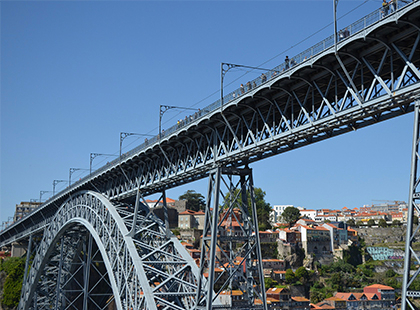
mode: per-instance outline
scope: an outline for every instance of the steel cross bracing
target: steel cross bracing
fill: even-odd
[[[267,310],[258,224],[252,176],[252,169],[228,169],[217,166],[210,174],[206,205],[205,219],[202,242],[200,261],[200,274],[197,295],[197,308],[209,310],[223,308],[252,309],[262,309]],[[230,296],[231,300],[227,305],[218,300],[221,294]],[[232,296],[235,291],[240,293],[241,301],[233,301]],[[204,277],[205,272],[208,276]]]
[[[420,65],[419,36],[420,1],[415,1],[395,13],[354,34],[337,45],[337,54],[332,47],[275,76],[242,96],[228,102],[184,127],[139,151],[116,161],[97,172],[83,182],[75,184],[47,202],[29,217],[10,227],[0,234],[0,245],[28,236],[35,230],[39,231],[46,226],[58,207],[71,193],[87,189],[100,192],[112,201],[121,201],[137,194],[135,189],[140,188],[144,196],[207,177],[210,170],[217,166],[237,167],[306,145],[413,111],[413,102],[420,94]]]
[[[385,120],[412,111],[414,101],[420,94],[419,3],[413,3],[416,14],[400,16],[398,20],[382,20],[380,26],[356,34],[348,41],[339,43],[337,55],[332,49],[308,60],[276,78],[272,79],[238,99],[232,101],[193,125],[163,140],[159,148],[152,146],[144,152],[126,160],[120,167],[125,171],[125,176],[117,169],[92,182],[110,199],[121,199],[132,194],[135,188],[140,187],[145,194],[155,192],[160,187],[173,187],[207,176],[209,170],[217,165],[228,166],[240,166],[302,146]]]
[[[118,309],[140,308],[191,309],[200,298],[196,294],[201,278],[198,268],[177,240],[169,234],[164,224],[139,203],[139,191],[144,196],[209,176],[215,167],[236,168],[296,148],[413,111],[415,100],[419,98],[420,88],[420,27],[420,3],[416,1],[397,12],[356,33],[338,44],[336,53],[330,48],[273,77],[258,87],[231,101],[146,148],[119,160],[99,171],[93,172],[91,177],[61,192],[32,214],[8,228],[0,234],[0,246],[44,231],[44,237],[40,243],[24,284],[20,309],[41,308],[53,302],[56,309],[72,308],[70,296],[76,295],[84,307],[102,308],[113,302]],[[94,277],[100,278],[104,288],[98,292],[89,284]]]
[[[192,309],[195,304],[198,279],[198,267],[175,236],[167,236],[167,231],[163,223],[143,204],[137,203],[138,216],[133,216],[133,206],[125,204],[114,205],[100,194],[89,191],[82,191],[62,205],[48,227],[41,242],[38,247],[22,290],[22,297],[18,309],[106,309],[112,302],[117,309],[159,309],[183,309]]]

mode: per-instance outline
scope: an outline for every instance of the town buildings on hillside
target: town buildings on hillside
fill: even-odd
[[[346,222],[351,219],[357,222],[367,223],[371,218],[377,225],[380,219],[384,219],[386,222],[391,223],[395,220],[405,223],[407,221],[408,211],[407,203],[403,201],[395,201],[381,204],[373,204],[369,206],[366,205],[362,207],[350,209],[344,206],[341,210],[319,209],[321,210],[308,210],[301,207],[297,207],[300,211],[302,218],[311,219],[318,223],[321,223],[326,221],[337,222]],[[273,223],[282,222],[281,215],[287,207],[293,207],[293,205],[274,205],[270,217]]]

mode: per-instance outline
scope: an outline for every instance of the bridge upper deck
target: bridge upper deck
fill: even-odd
[[[62,203],[74,192],[89,189],[99,191],[112,200],[130,199],[138,187],[146,195],[193,181],[207,176],[207,172],[216,165],[241,166],[271,156],[412,111],[414,99],[419,98],[420,64],[419,39],[420,20],[420,1],[412,1],[383,19],[380,11],[375,11],[348,27],[352,35],[338,42],[336,55],[332,36],[292,58],[297,63],[292,66],[284,63],[265,73],[266,80],[261,76],[250,82],[251,88],[235,90],[204,109],[207,113],[198,114],[191,120],[167,129],[164,136],[153,138],[84,178],[48,200],[36,211],[4,230],[0,236],[0,246],[25,236],[31,231],[43,229]]]

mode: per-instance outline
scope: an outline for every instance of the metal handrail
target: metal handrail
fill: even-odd
[[[284,62],[271,70],[263,73],[262,75],[250,81],[251,89],[246,84],[244,88],[239,88],[222,97],[225,104],[241,97],[251,90],[265,83],[275,77],[282,75],[298,64],[303,62],[321,53],[334,45],[334,34],[302,52],[291,58],[288,65]],[[69,190],[78,186],[94,176],[99,175],[110,167],[118,164],[125,158],[129,157],[153,145],[162,139],[198,120],[204,117],[210,113],[221,107],[221,101],[220,99],[205,107],[199,115],[190,115],[183,125],[176,124],[166,130],[164,135],[159,134],[127,152],[122,154],[122,156],[114,160],[99,168],[90,174],[75,182],[71,186],[67,188]],[[392,16],[402,8],[410,4],[420,0],[400,0],[398,10],[385,16],[381,8],[374,11],[343,29],[347,28],[350,36],[355,34],[388,16]],[[47,200],[45,204],[50,201],[54,200],[57,196],[61,195],[63,190]],[[341,41],[346,40],[348,37],[336,39]]]

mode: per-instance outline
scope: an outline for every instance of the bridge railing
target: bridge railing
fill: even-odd
[[[284,74],[294,66],[307,60],[319,54],[334,45],[334,34],[325,39],[291,58],[288,64],[284,62],[269,71],[265,72],[260,76],[246,83],[243,88],[239,88],[227,94],[223,98],[223,105],[239,98],[248,92],[275,77]],[[176,124],[165,130],[164,134],[161,133],[143,143],[131,150],[125,153],[120,157],[112,161],[96,170],[91,174],[75,182],[71,187],[74,187],[85,182],[93,176],[98,175],[105,171],[110,167],[116,165],[125,158],[135,154],[158,142],[162,139],[205,116],[207,114],[221,107],[222,100],[220,99],[205,107],[202,111],[205,112],[197,116],[188,117],[188,121],[185,121],[182,126]],[[396,12],[391,12],[385,17],[381,7],[348,26],[339,31],[337,41],[345,40],[348,38],[341,35],[346,28],[351,36],[386,17],[394,15]],[[409,4],[419,0],[399,0],[397,11]],[[61,195],[61,192],[45,201],[54,200],[56,196]]]

